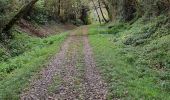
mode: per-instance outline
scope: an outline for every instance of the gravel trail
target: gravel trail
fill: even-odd
[[[102,78],[100,74],[100,73],[96,67],[95,60],[93,59],[93,55],[92,50],[89,43],[87,34],[88,30],[87,26],[83,26],[76,30],[71,32],[69,37],[67,39],[63,44],[59,53],[51,60],[50,64],[39,73],[39,78],[33,78],[31,81],[31,87],[26,89],[21,95],[21,100],[106,100],[107,90],[107,85]],[[60,78],[60,82],[58,84],[54,84],[56,77]],[[49,87],[54,85],[52,93],[48,91]]]

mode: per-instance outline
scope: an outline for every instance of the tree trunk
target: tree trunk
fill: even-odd
[[[97,8],[94,2],[94,0],[92,0],[92,2],[94,6],[96,12],[100,23],[101,25],[101,21],[100,16],[97,10]]]
[[[102,4],[103,3],[105,7],[109,17],[109,21],[113,20],[112,19],[112,15],[110,11],[109,5],[107,4],[105,0],[102,0]]]
[[[58,15],[60,18],[60,14],[61,12],[60,13],[61,9],[61,0],[59,0],[58,3]]]
[[[98,0],[99,8],[103,18],[106,23],[110,22],[105,18],[101,5],[101,2]]]
[[[13,26],[16,22],[17,21],[26,13],[28,13],[26,12],[32,8],[32,6],[39,0],[34,0],[30,1],[27,5],[22,8],[21,9],[10,21],[6,24],[2,30],[2,36],[0,37],[2,40],[3,36],[8,37],[12,36],[9,31]]]
[[[80,18],[83,22],[86,26],[88,23],[88,16],[87,12],[88,8],[84,6],[82,6],[81,17]]]

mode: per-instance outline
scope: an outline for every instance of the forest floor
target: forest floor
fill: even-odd
[[[99,71],[96,67],[96,64],[94,59],[93,58],[93,54],[92,49],[89,43],[88,34],[87,36],[88,30],[87,26],[83,26],[71,32],[70,33],[70,34],[63,44],[59,53],[57,53],[55,57],[51,60],[50,64],[36,75],[36,77],[33,77],[31,81],[30,87],[25,89],[20,96],[21,100],[74,100],[105,100],[107,95],[108,90],[107,89],[107,85],[104,80],[103,80]]]

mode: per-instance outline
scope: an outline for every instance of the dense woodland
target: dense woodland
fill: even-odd
[[[82,100],[139,100],[170,100],[170,21],[170,0],[0,0],[0,100],[31,100],[22,92],[29,91],[31,82],[32,78],[38,76],[37,74],[49,64],[50,60],[55,54],[60,52],[64,42],[70,37],[73,37],[76,41],[70,40],[73,41],[67,44],[70,46],[67,51],[73,52],[67,54],[70,61],[74,60],[71,56],[77,55],[81,55],[74,61],[77,61],[74,66],[78,66],[77,70],[81,73],[88,72],[85,68],[90,62],[86,61],[86,55],[90,55],[88,50],[93,52],[89,59],[94,58],[95,65],[102,78],[107,84],[107,90],[106,97],[100,94],[95,97],[89,94],[90,98],[86,98],[86,92],[85,94],[85,98],[77,97],[75,95],[69,94],[71,98],[59,98],[62,100],[64,99],[69,100],[75,99]],[[57,93],[56,92],[65,78],[61,78],[59,74],[57,77],[52,77],[55,81],[50,83],[47,90],[49,91],[48,95],[54,99],[58,100]],[[37,98],[31,98],[34,100],[49,100],[45,97],[40,96]],[[79,83],[83,78],[82,83],[88,79],[88,75],[84,79],[83,75],[79,75],[82,77],[78,82]],[[94,80],[93,85],[98,86],[98,82]],[[89,43],[91,49],[90,49],[86,50],[88,43]],[[81,42],[86,41],[86,37],[88,38],[89,42]],[[79,79],[76,75],[74,79]],[[65,70],[69,75],[69,71]],[[91,84],[87,82],[89,85],[89,89]],[[76,85],[74,87],[82,87]],[[91,87],[92,91],[94,92],[92,87]]]

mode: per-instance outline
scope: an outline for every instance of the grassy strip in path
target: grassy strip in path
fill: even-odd
[[[17,100],[19,99],[19,95],[24,88],[29,85],[29,81],[32,76],[33,75],[41,69],[49,60],[54,54],[60,50],[60,47],[62,43],[65,39],[67,35],[67,33],[62,33],[64,34],[57,35],[42,39],[38,38],[33,38],[29,36],[22,37],[22,40],[28,40],[29,38],[29,42],[28,42],[32,49],[29,50],[20,55],[9,59],[5,62],[1,62],[0,65],[0,99],[3,100]],[[23,34],[18,34],[19,36]],[[26,39],[23,39],[24,38]]]
[[[71,62],[73,62],[76,64],[72,65],[75,67],[76,73],[73,74],[77,74],[73,77],[73,82],[74,84],[72,88],[76,91],[73,92],[78,91],[78,93],[79,91],[77,99],[78,97],[80,100],[84,100],[84,83],[83,85],[84,79],[83,81],[84,77],[84,68],[85,64],[84,59],[83,49],[82,36],[81,38],[82,32],[79,31],[81,30],[77,30],[73,33],[75,33],[74,36],[71,36],[75,39],[70,43],[69,48],[66,54],[67,55],[65,61],[62,63],[64,64],[63,67],[62,72],[67,73],[68,73],[66,69],[66,67],[71,67],[69,66]],[[59,90],[63,84],[67,84],[69,83],[64,83],[65,79],[64,81],[61,73],[57,73],[60,75],[57,75],[53,78],[55,78],[52,84],[53,85],[50,85],[48,89],[49,93],[53,96],[59,94],[55,94],[57,90],[58,91],[62,92]],[[72,56],[76,56],[75,58]],[[76,55],[74,54],[75,52],[76,54]],[[66,66],[65,64],[66,62]]]

